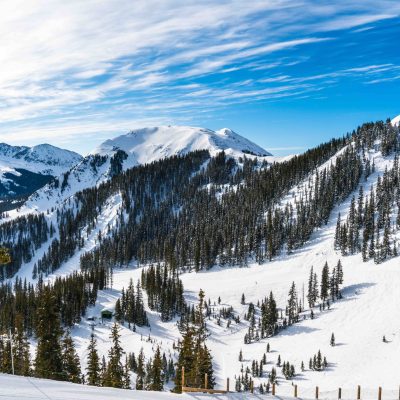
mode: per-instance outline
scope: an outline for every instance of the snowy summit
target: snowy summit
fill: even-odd
[[[399,125],[400,121],[400,115],[398,115],[398,116],[392,119],[391,121],[393,126],[395,126]]]
[[[49,144],[42,144],[31,147],[25,146],[12,146],[5,143],[0,143],[0,165],[7,165],[8,167],[25,169],[29,171],[45,175],[59,175],[69,169],[76,164],[82,159],[82,156],[74,152],[56,147]]]
[[[270,156],[271,154],[261,147],[231,130],[227,128],[215,131],[199,127],[181,126],[161,126],[159,127],[150,127],[134,130],[127,134],[106,141],[95,149],[91,154],[110,155],[114,154],[118,150],[122,150],[128,154],[129,160],[126,164],[131,165],[141,164],[150,162],[175,155],[181,155],[198,150],[209,150],[212,156],[223,150],[228,154],[234,156],[243,156],[243,154],[248,154],[260,157]]]
[[[42,187],[52,179],[52,177],[58,176],[67,171],[82,160],[82,156],[72,151],[66,150],[47,144],[42,144],[31,147],[25,146],[12,146],[5,143],[0,143],[0,199],[8,202],[11,198],[17,198],[22,199]],[[5,208],[13,208],[19,204],[15,203],[14,206],[9,205]]]

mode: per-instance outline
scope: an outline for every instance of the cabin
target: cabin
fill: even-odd
[[[102,320],[111,320],[113,316],[113,312],[111,310],[107,309],[103,309],[101,312],[101,316]]]

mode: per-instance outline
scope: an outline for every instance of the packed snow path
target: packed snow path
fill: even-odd
[[[209,395],[200,393],[186,394],[176,394],[165,392],[154,392],[116,389],[112,388],[102,388],[48,380],[0,374],[0,398],[10,400],[69,400],[73,399],[80,400],[185,400],[207,400],[211,399],[220,400],[239,400],[250,399],[259,400],[263,399],[276,400],[288,400],[294,398],[287,396],[280,396],[277,392],[277,396],[245,393],[234,393],[213,395]],[[397,400],[398,391],[383,391],[382,400]],[[362,399],[377,399],[377,390],[361,391]],[[337,392],[320,392],[319,399],[336,399]],[[313,399],[313,391],[299,393],[299,399]],[[349,391],[342,396],[343,400],[356,399],[356,392],[352,393]]]

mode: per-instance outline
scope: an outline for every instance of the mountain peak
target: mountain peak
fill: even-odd
[[[91,154],[110,155],[114,154],[118,150],[122,150],[128,154],[128,162],[124,165],[129,166],[150,162],[175,155],[188,153],[192,151],[201,150],[209,150],[211,154],[215,154],[221,151],[225,151],[232,156],[240,156],[244,154],[248,154],[260,157],[270,156],[271,154],[264,149],[230,129],[226,128],[216,131],[206,128],[187,126],[169,126],[148,127],[136,129],[128,133],[106,141],[96,148]]]
[[[391,122],[393,126],[396,126],[400,124],[400,115],[398,115],[398,116],[392,119]]]
[[[37,173],[51,175],[58,175],[63,171],[70,168],[81,160],[82,156],[74,152],[56,147],[46,143],[33,146],[34,147],[22,146],[14,146],[4,143],[0,143],[0,163],[8,164],[15,168],[22,168]]]

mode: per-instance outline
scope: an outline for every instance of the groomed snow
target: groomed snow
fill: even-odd
[[[397,398],[399,381],[398,368],[400,357],[400,322],[397,317],[400,306],[400,296],[396,295],[400,286],[400,266],[398,257],[376,266],[373,262],[362,263],[361,254],[345,258],[333,249],[333,239],[338,212],[345,218],[350,204],[351,195],[347,201],[335,208],[328,224],[313,234],[310,241],[305,247],[291,255],[283,256],[273,262],[262,265],[251,263],[245,268],[214,268],[208,271],[197,273],[186,273],[181,276],[184,284],[186,301],[195,304],[200,287],[204,290],[212,305],[221,297],[221,307],[232,306],[241,317],[241,324],[232,323],[228,329],[224,319],[219,327],[214,320],[207,323],[211,334],[207,342],[213,354],[218,388],[223,388],[228,376],[233,384],[242,366],[237,357],[241,348],[244,356],[243,365],[251,367],[252,359],[260,360],[269,342],[272,352],[267,355],[268,364],[264,367],[264,377],[256,381],[256,388],[260,382],[266,382],[268,373],[276,364],[278,357],[295,365],[297,374],[293,382],[299,386],[300,397],[313,397],[314,386],[320,386],[321,398],[337,398],[337,387],[343,388],[343,398],[354,398],[357,384],[363,387],[363,398],[376,398],[378,385],[383,387],[384,399]],[[312,265],[319,276],[325,260],[332,269],[340,258],[342,260],[344,271],[344,299],[333,304],[330,309],[321,313],[315,308],[315,320],[308,319],[291,327],[274,337],[247,345],[242,342],[249,324],[243,318],[250,301],[254,303],[264,298],[272,290],[280,308],[285,308],[290,284],[295,281],[302,301],[302,286],[306,290],[309,271]],[[139,352],[142,347],[147,358],[152,356],[157,344],[168,355],[176,356],[171,345],[181,337],[174,321],[162,323],[158,314],[147,309],[151,328],[139,328],[134,332],[122,326],[122,343],[126,352]],[[131,267],[114,270],[113,289],[101,291],[96,305],[88,311],[88,315],[99,316],[101,308],[113,308],[123,287],[127,287],[131,278],[136,282],[140,278],[141,269]],[[84,320],[72,330],[84,370],[86,363],[87,347],[92,329],[89,321]],[[393,159],[383,159],[379,152],[370,152],[375,161],[376,172],[363,183],[366,193]],[[111,324],[107,322],[94,327],[100,353],[106,355],[110,346],[109,339]],[[308,371],[308,361],[319,349],[327,359],[330,366],[323,372]],[[278,394],[290,396],[293,392],[292,381],[285,381],[278,367],[279,381]],[[329,345],[331,333],[335,334],[337,344],[334,348]],[[115,215],[115,204],[111,203],[108,214]],[[60,273],[70,271],[74,263],[69,263]],[[246,305],[240,305],[242,292],[246,297]],[[302,373],[299,368],[303,360],[306,370]],[[303,189],[304,185],[299,185],[294,191]],[[385,334],[387,344],[381,340]]]
[[[332,213],[328,224],[314,233],[309,243],[300,250],[263,265],[251,263],[245,268],[214,268],[206,272],[182,274],[186,300],[191,303],[196,301],[198,291],[202,288],[213,305],[221,297],[221,307],[232,306],[241,317],[241,324],[232,323],[228,329],[225,320],[220,327],[213,321],[207,322],[211,334],[207,342],[213,354],[218,389],[224,387],[227,377],[234,386],[234,377],[240,373],[241,364],[238,360],[239,350],[243,351],[243,365],[251,367],[251,361],[261,359],[269,342],[272,352],[267,355],[264,377],[256,381],[256,385],[267,380],[267,374],[276,363],[278,357],[295,365],[297,374],[293,382],[298,385],[300,398],[313,398],[316,384],[320,387],[321,398],[337,399],[337,387],[343,388],[342,399],[354,399],[357,385],[362,385],[362,399],[376,399],[378,386],[383,386],[383,400],[398,399],[400,347],[400,321],[397,316],[400,308],[400,298],[397,294],[400,286],[400,263],[398,257],[376,266],[372,261],[363,264],[360,254],[344,258],[332,247],[338,212],[345,218],[349,207],[351,195],[346,202],[336,207]],[[302,286],[306,286],[311,265],[319,275],[326,260],[332,270],[340,258],[342,260],[344,271],[344,299],[333,304],[330,309],[321,313],[315,308],[315,319],[307,319],[291,327],[274,337],[247,345],[242,342],[249,325],[243,319],[248,303],[260,301],[272,290],[280,308],[285,308],[290,285],[294,280],[302,300]],[[174,321],[162,323],[157,313],[148,310],[151,328],[139,328],[134,333],[126,327],[122,328],[122,344],[126,352],[133,352],[137,355],[142,346],[147,358],[151,357],[157,344],[168,355],[176,356],[171,345],[181,337]],[[142,269],[131,267],[114,270],[113,285],[112,289],[101,291],[96,305],[88,311],[88,315],[98,316],[102,307],[113,308],[123,287],[127,287],[132,277],[136,283]],[[92,329],[89,321],[84,320],[72,330],[84,371],[87,355],[86,350]],[[362,183],[366,193],[386,168],[390,168],[394,158],[383,158],[379,152],[371,151],[370,157],[375,160],[376,172]],[[93,328],[101,355],[107,355],[110,345],[109,339],[111,323],[98,324]],[[323,372],[308,371],[308,361],[319,349],[327,359],[330,366]],[[107,221],[112,221],[118,209],[118,198],[114,198],[104,210],[98,229],[104,229]],[[279,380],[278,396],[291,396],[293,392],[292,381],[283,380],[280,368],[277,368]],[[72,261],[58,272],[64,274],[79,267]],[[305,183],[291,189],[291,197],[305,188]],[[335,334],[337,346],[331,347],[329,343],[332,332]],[[152,394],[155,400],[171,394]],[[242,292],[246,297],[246,305],[240,305]],[[302,373],[299,366],[303,360],[306,370]],[[126,392],[131,399],[138,392]],[[80,386],[83,393],[89,388]],[[388,342],[381,341],[384,334]],[[146,393],[140,393],[141,398],[145,398]],[[195,394],[196,399],[204,398]],[[87,246],[92,246],[90,239]],[[150,334],[151,341],[146,340]]]
[[[22,377],[0,374],[0,398],[8,400],[72,400],[152,400],[204,400],[209,399],[226,400],[230,399],[241,400],[250,397],[238,394],[220,395],[192,394],[176,394],[164,392],[153,392],[107,388],[101,388],[48,380]],[[257,396],[252,396],[254,398],[260,398]]]

